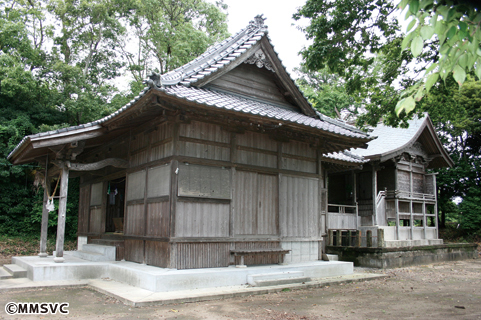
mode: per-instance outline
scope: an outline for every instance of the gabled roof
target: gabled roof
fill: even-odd
[[[377,138],[368,143],[368,149],[354,149],[352,152],[367,159],[376,160],[383,162],[396,156],[413,147],[415,143],[419,142],[422,146],[424,150],[428,155],[432,159],[429,164],[429,168],[448,167],[452,167],[454,164],[444,148],[436,133],[429,116],[426,114],[424,118],[417,118],[408,121],[409,128],[394,128],[380,124],[372,130],[371,134]]]
[[[264,24],[264,18],[257,16],[247,27],[229,38],[211,47],[203,54],[187,64],[164,75],[152,74],[147,82],[148,86],[132,101],[109,116],[83,125],[27,136],[23,139],[9,155],[8,159],[16,164],[29,162],[43,154],[47,154],[52,146],[83,140],[97,139],[96,144],[106,141],[130,127],[138,125],[142,122],[162,114],[162,101],[170,99],[178,108],[182,108],[182,104],[192,103],[191,108],[206,110],[213,112],[226,112],[232,115],[246,117],[250,120],[274,121],[277,127],[285,126],[293,130],[304,130],[315,136],[323,137],[328,144],[334,141],[329,150],[335,151],[350,147],[363,147],[373,138],[354,127],[320,114],[314,110],[287,72],[274,49],[267,35],[267,28]],[[281,85],[285,95],[297,109],[289,110],[273,103],[234,93],[209,88],[209,83],[221,77],[243,63],[255,64],[260,68],[266,68],[273,72],[272,77],[276,77],[276,82]]]
[[[154,82],[158,87],[165,87],[174,86],[180,84],[187,87],[194,86],[200,88],[225,74],[242,63],[256,64],[260,67],[264,66],[275,73],[281,83],[286,91],[286,95],[290,97],[291,101],[301,109],[304,114],[313,117],[317,117],[315,109],[309,103],[286,70],[278,56],[268,36],[268,29],[264,22],[262,15],[258,15],[250,22],[248,26],[229,38],[211,47],[203,54],[189,63],[163,75],[158,77]]]

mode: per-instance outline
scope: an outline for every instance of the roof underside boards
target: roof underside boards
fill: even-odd
[[[351,150],[351,152],[372,160],[378,160],[382,162],[392,158],[398,155],[411,146],[416,142],[421,143],[429,156],[434,158],[429,165],[429,168],[433,168],[453,166],[453,163],[440,141],[428,116],[424,117],[425,118],[409,120],[409,128],[395,128],[386,126],[381,124],[374,128],[370,135],[377,137],[375,140],[368,142],[368,148]]]

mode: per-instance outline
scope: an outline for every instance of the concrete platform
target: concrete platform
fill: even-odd
[[[60,287],[87,287],[117,299],[128,305],[136,307],[151,305],[182,303],[215,300],[237,297],[273,293],[288,289],[303,289],[316,288],[352,282],[374,280],[389,277],[381,274],[363,273],[354,273],[347,275],[313,279],[309,282],[302,284],[287,284],[274,286],[260,287],[252,287],[247,285],[229,286],[214,288],[184,290],[180,290],[168,292],[154,292],[109,279],[72,280],[44,281],[35,281],[25,278],[2,280],[0,282],[0,292],[11,291],[19,291],[31,289],[51,288]]]
[[[124,261],[107,261],[93,262],[76,257],[67,251],[64,255],[65,263],[55,263],[52,256],[41,258],[37,256],[25,257],[14,257],[11,262],[27,270],[27,278],[35,282],[50,281],[77,281],[95,279],[110,279],[124,284],[153,292],[167,292],[183,290],[204,289],[244,285],[248,284],[248,276],[252,275],[276,273],[289,273],[302,272],[304,277],[313,279],[331,277],[351,275],[353,271],[353,263],[337,261],[315,261],[282,265],[272,265],[250,266],[246,268],[238,268],[234,266],[223,268],[190,269],[182,270],[162,268]]]

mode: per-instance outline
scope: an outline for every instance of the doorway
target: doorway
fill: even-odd
[[[127,178],[123,177],[115,180],[108,181],[107,192],[106,224],[105,232],[110,232],[123,233],[124,203],[125,205],[125,182]]]

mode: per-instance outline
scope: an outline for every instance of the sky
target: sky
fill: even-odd
[[[224,0],[224,3],[228,5],[228,29],[231,34],[235,33],[246,27],[251,20],[258,14],[263,14],[266,19],[264,24],[268,26],[269,36],[276,52],[290,74],[295,77],[292,70],[300,65],[302,59],[298,52],[309,45],[305,37],[304,33],[297,29],[294,24],[298,25],[301,22],[293,21],[292,16],[298,9],[303,6],[306,0],[290,0],[286,1],[264,0]]]

